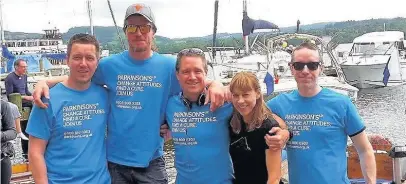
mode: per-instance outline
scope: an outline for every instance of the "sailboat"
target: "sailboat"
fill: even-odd
[[[286,42],[292,39],[300,39],[304,41],[312,41],[319,46],[321,55],[320,58],[326,58],[332,63],[338,76],[336,77],[323,74],[319,78],[319,84],[323,87],[329,88],[340,93],[348,96],[354,101],[357,99],[358,89],[352,86],[347,83],[336,58],[328,44],[323,41],[323,39],[312,35],[295,33],[289,33],[281,34],[277,25],[265,20],[254,20],[249,17],[247,11],[247,1],[243,0],[243,10],[242,29],[245,45],[244,51],[231,47],[215,47],[216,32],[213,33],[213,47],[208,48],[212,53],[210,56],[210,63],[209,76],[213,79],[222,81],[223,84],[228,84],[236,73],[242,71],[250,71],[255,73],[260,81],[264,81],[261,85],[261,89],[264,95],[270,97],[297,89],[296,82],[291,74],[288,64],[292,58],[288,48],[283,48],[279,47],[278,43]],[[248,36],[260,29],[274,30],[261,36],[264,38],[259,38],[261,34],[256,35],[250,47]],[[270,91],[264,80],[268,74],[271,74],[273,89]],[[215,20],[217,19],[217,13],[215,13]],[[214,53],[220,53],[219,57]],[[215,27],[217,26],[217,21],[215,21]]]

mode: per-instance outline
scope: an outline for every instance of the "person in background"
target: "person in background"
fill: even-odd
[[[17,106],[17,105],[14,104],[10,102],[7,103],[10,105],[10,106],[14,121],[15,121],[15,124],[17,133],[17,137],[22,138],[20,139],[28,141],[29,140],[22,131],[21,128],[20,122],[21,120],[21,115],[19,110]]]
[[[14,155],[14,150],[13,145],[10,141],[14,140],[17,136],[16,129],[15,131],[15,126],[12,113],[9,105],[6,101],[2,100],[1,101],[1,117],[0,115],[1,121],[1,155],[1,184],[9,184],[10,182],[11,177],[12,173],[12,169],[10,157]]]
[[[17,59],[14,63],[14,70],[16,71],[9,73],[5,79],[6,94],[8,99],[10,100],[10,99],[9,95],[13,93],[17,93],[21,94],[22,100],[22,107],[27,107],[32,108],[33,103],[32,105],[33,98],[31,93],[28,88],[27,81],[27,73],[26,75],[28,65],[26,61],[22,59]],[[24,134],[26,126],[27,126],[27,121],[20,121],[18,125],[17,126],[18,136],[22,138],[21,142],[23,154],[24,159],[28,159],[27,154],[28,156],[28,140],[24,139],[28,136]]]
[[[32,107],[32,103],[33,99],[32,95],[28,88],[27,81],[27,74],[26,76],[27,68],[28,66],[26,61],[22,59],[19,59],[14,62],[14,67],[15,71],[8,74],[5,80],[6,94],[8,98],[10,94],[14,93],[18,93],[22,95],[22,106],[25,107]]]

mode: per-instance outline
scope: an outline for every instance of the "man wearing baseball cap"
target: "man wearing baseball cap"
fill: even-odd
[[[169,97],[180,93],[180,87],[175,72],[175,59],[167,57],[152,51],[152,45],[157,29],[154,16],[150,7],[144,4],[135,4],[128,7],[126,11],[123,29],[128,41],[129,49],[120,53],[103,58],[100,62],[92,80],[97,84],[107,86],[111,110],[108,121],[107,144],[107,157],[109,170],[113,184],[142,183],[160,184],[168,182],[163,155],[163,140],[160,134],[160,127],[164,120],[164,115]],[[221,83],[206,81],[206,86],[210,85],[207,94],[208,98],[205,102],[211,101],[211,111],[223,105],[225,91]],[[47,106],[40,101],[41,94],[49,98],[48,85],[53,86],[61,78],[38,82],[34,94],[35,103],[42,108]]]

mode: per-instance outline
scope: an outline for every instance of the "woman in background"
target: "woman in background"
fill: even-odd
[[[249,72],[240,72],[234,76],[230,84],[230,90],[232,94],[232,101],[234,109],[230,124],[230,153],[232,158],[235,175],[235,184],[244,184],[248,183],[257,184],[279,184],[281,176],[281,150],[270,150],[265,141],[264,136],[274,127],[279,127],[280,124],[286,126],[281,118],[275,115],[267,108],[260,90],[260,85],[258,80],[254,74]]]

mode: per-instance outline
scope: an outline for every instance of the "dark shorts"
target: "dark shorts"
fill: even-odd
[[[108,162],[108,167],[112,180],[112,184],[168,184],[168,177],[166,172],[165,163],[163,156],[153,160],[152,160],[147,168],[130,167],[110,162]]]

